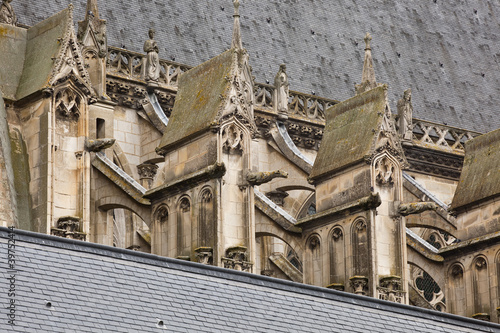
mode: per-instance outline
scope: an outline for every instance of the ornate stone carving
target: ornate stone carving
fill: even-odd
[[[370,43],[372,39],[371,35],[367,32],[364,39],[365,43],[365,53],[361,83],[355,86],[356,94],[360,94],[367,91],[377,87],[375,76],[375,72],[373,66],[373,62]]]
[[[332,237],[334,241],[336,241],[340,240],[343,236],[343,232],[341,228],[334,228],[332,233]]]
[[[80,240],[85,240],[87,234],[79,232],[80,224],[81,219],[79,217],[71,216],[65,216],[59,218],[57,222],[57,228],[51,228],[51,234],[56,236],[73,239]]]
[[[397,105],[398,117],[399,129],[399,133],[402,139],[406,141],[412,141],[413,124],[412,122],[413,108],[411,100],[411,89],[405,90],[402,98],[398,101]]]
[[[274,190],[276,191],[271,191],[266,193],[266,196],[273,201],[276,205],[281,206],[285,205],[284,204],[284,199],[290,195],[286,192],[278,190]]]
[[[490,315],[487,313],[477,313],[472,315],[472,318],[479,320],[488,321],[490,321]]]
[[[487,263],[485,258],[481,257],[480,257],[476,260],[475,265],[477,269],[477,270],[481,270],[487,267]]]
[[[183,198],[180,203],[179,208],[182,213],[185,213],[190,211],[191,207],[191,205],[188,199],[187,198]]]
[[[456,277],[463,276],[463,268],[459,265],[454,265],[451,270],[451,275],[456,278]]]
[[[213,248],[211,247],[199,247],[194,250],[196,259],[197,259],[199,263],[210,265],[213,263]]]
[[[357,222],[355,226],[357,231],[360,232],[366,229],[367,228],[367,224],[365,220],[361,220]]]
[[[0,23],[3,23],[13,25],[17,25],[17,18],[15,13],[11,4],[12,0],[3,0],[1,5],[0,6]]]
[[[320,246],[320,240],[318,236],[316,235],[315,235],[311,237],[309,241],[309,246],[311,250],[314,250]]]
[[[393,178],[396,168],[393,162],[385,156],[375,162],[375,178],[376,182],[380,185],[392,185],[394,182],[394,178]]]
[[[387,300],[394,302],[403,303],[404,295],[401,290],[401,278],[398,276],[389,276],[380,278],[380,285],[377,289],[379,294],[379,299]]]
[[[99,152],[103,150],[111,147],[115,143],[116,139],[112,138],[105,138],[101,139],[98,139],[86,140],[85,145],[86,150],[92,152]]]
[[[434,202],[418,202],[416,203],[412,203],[400,204],[398,207],[398,213],[402,215],[402,216],[406,216],[414,214],[419,214],[423,212],[431,210],[435,211],[438,207]]]
[[[275,170],[277,171],[265,172],[249,172],[246,177],[246,179],[250,184],[254,186],[263,184],[269,182],[275,178],[286,178],[288,177],[288,173],[284,171],[280,170]]]
[[[274,94],[274,103],[275,109],[279,114],[279,116],[283,118],[287,118],[286,114],[288,113],[289,86],[288,77],[286,70],[286,64],[281,64],[278,72],[275,77],[274,82],[275,87]]]
[[[335,290],[340,291],[344,291],[345,289],[345,287],[343,283],[333,283],[327,286],[326,287],[326,288]]]
[[[243,246],[237,246],[235,247],[231,247],[226,250],[226,257],[222,257],[222,261],[224,265],[224,267],[241,271],[250,271],[252,264],[251,262],[247,261],[248,256],[247,253],[247,248]]]
[[[153,182],[154,176],[155,178],[158,169],[158,165],[149,163],[144,163],[137,166],[138,171],[141,183],[143,186],[149,189],[151,186]]]
[[[79,95],[72,90],[68,88],[61,90],[56,94],[55,103],[55,108],[58,113],[63,116],[68,118],[72,117],[78,119],[81,113],[80,109],[81,103],[81,99]]]
[[[267,270],[262,270],[261,273],[261,275],[268,276],[268,277],[272,277],[274,275],[274,271],[270,269],[265,269]]]
[[[154,164],[146,163],[144,163],[137,166],[138,172],[141,179],[153,179],[156,175],[158,169],[158,165]]]
[[[238,126],[233,123],[225,127],[222,131],[222,146],[223,150],[227,153],[235,153],[242,154],[243,150],[244,133]]]
[[[155,220],[160,223],[164,223],[168,221],[168,210],[166,206],[160,206],[157,210],[155,216],[156,216]]]
[[[354,276],[350,278],[349,277],[351,287],[354,291],[355,294],[360,295],[366,295],[368,290],[368,278],[364,276]]]
[[[145,79],[148,83],[148,84],[153,83],[157,84],[160,74],[160,66],[158,52],[159,54],[159,48],[156,41],[154,40],[155,30],[153,29],[149,29],[149,39],[145,43],[143,49],[147,54],[146,62]]]

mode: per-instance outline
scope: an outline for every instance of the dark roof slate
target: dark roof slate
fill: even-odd
[[[494,5],[494,1],[477,0],[449,1],[415,1],[377,0],[360,2],[354,0],[312,1],[251,0],[241,2],[241,15],[243,46],[248,49],[255,76],[259,82],[272,81],[280,63],[286,62],[291,89],[340,100],[354,96],[354,84],[360,82],[363,62],[363,38],[366,32],[371,32],[374,64],[378,82],[390,84],[389,100],[393,108],[405,89],[412,88],[415,117],[482,132],[500,128],[497,107],[500,103],[500,6]],[[197,65],[225,51],[231,43],[233,9],[230,0],[150,1],[136,1],[100,0],[99,4],[100,16],[108,21],[109,45],[121,47],[141,52],[149,27],[156,28],[161,57],[190,65]],[[16,0],[12,3],[21,22],[32,26],[67,6],[73,0],[41,1]],[[75,20],[84,19],[86,0],[81,0],[75,3]]]
[[[0,331],[19,332],[143,332],[164,331],[156,328],[160,319],[168,332],[379,332],[500,332],[500,325],[345,293],[271,278],[94,244],[15,230],[15,278],[16,326],[8,326],[4,314],[0,323]],[[0,253],[7,257],[8,228],[0,227]],[[8,289],[7,270],[3,268],[0,272],[0,289],[4,294]],[[45,305],[51,301],[51,309]],[[7,310],[2,306],[2,314]]]

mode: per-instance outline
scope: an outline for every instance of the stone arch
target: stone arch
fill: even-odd
[[[113,223],[111,211],[115,209],[123,209],[132,212],[136,215],[146,224],[147,228],[151,228],[151,206],[139,203],[127,194],[120,188],[100,172],[93,168],[92,171],[92,178],[94,178],[94,184],[97,184],[92,198],[94,202],[92,206],[92,216],[90,220],[90,241],[111,246],[113,245]]]
[[[256,218],[255,233],[256,237],[261,236],[272,236],[282,240],[295,250],[294,251],[298,254],[302,261],[304,261],[303,255],[304,249],[302,243],[301,236],[297,234],[293,234],[285,230],[279,225],[264,214],[259,214],[257,209],[256,212]]]
[[[189,195],[182,195],[178,200],[176,205],[177,219],[177,256],[186,257],[191,257],[192,224],[192,211],[193,213],[192,205],[192,201]]]
[[[448,312],[459,315],[466,316],[467,303],[466,290],[466,286],[464,277],[465,273],[465,269],[463,265],[459,262],[454,262],[449,268],[447,272],[447,302]]]
[[[413,265],[421,269],[430,275],[433,280],[441,287],[444,287],[446,284],[445,275],[443,271],[443,266],[441,262],[435,262],[430,260],[426,258],[409,246],[407,246],[407,260],[408,264]]]
[[[298,210],[298,213],[296,218],[299,219],[304,217],[308,215],[311,215],[312,211],[310,211],[310,207],[314,207],[314,214],[316,211],[316,199],[315,192],[312,192],[302,205]]]
[[[152,253],[165,256],[168,254],[169,248],[170,243],[174,233],[170,230],[172,226],[169,206],[165,204],[161,204],[161,205],[157,207],[153,213],[153,219],[151,231],[152,235],[151,239],[152,243]]]
[[[345,233],[343,228],[339,225],[334,225],[331,229],[328,234],[329,248],[329,260],[330,276],[329,283],[339,285],[337,286],[341,288],[345,288],[346,278],[346,269],[345,260],[346,256],[345,241]]]
[[[354,220],[351,229],[351,239],[353,258],[353,271],[355,276],[360,276],[369,277],[370,273],[370,259],[369,244],[368,223],[364,217],[359,217]]]
[[[323,286],[323,275],[322,244],[322,240],[320,234],[314,233],[307,238],[306,241],[304,267],[304,273],[305,281],[303,282],[310,284],[318,286]]]
[[[196,226],[193,233],[197,247],[210,247],[213,249],[215,245],[214,241],[217,236],[216,231],[216,212],[215,199],[212,187],[206,186],[200,190],[197,201],[198,209],[198,216]]]
[[[474,315],[480,315],[482,319],[485,316],[491,316],[490,309],[491,311],[490,302],[490,293],[489,270],[489,265],[486,256],[480,254],[474,258],[471,265],[472,279],[472,287],[473,303]]]

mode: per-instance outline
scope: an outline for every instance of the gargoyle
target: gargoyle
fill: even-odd
[[[260,185],[269,182],[275,178],[286,178],[288,177],[288,173],[284,171],[278,170],[274,171],[268,172],[249,172],[247,175],[246,180],[252,185]]]
[[[85,143],[85,148],[90,152],[99,152],[110,147],[115,143],[115,139],[107,138],[102,138],[104,139],[87,140]]]
[[[398,211],[402,216],[406,216],[414,214],[419,214],[423,212],[431,210],[435,210],[438,208],[436,204],[432,202],[419,202],[415,203],[399,204]]]

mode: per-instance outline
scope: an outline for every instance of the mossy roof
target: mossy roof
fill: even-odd
[[[48,85],[55,59],[58,55],[61,46],[61,42],[67,32],[68,27],[72,24],[72,19],[71,10],[69,7],[64,10],[28,29],[26,50],[26,54],[24,62],[23,72],[16,95],[16,99],[21,99],[37,91],[42,89]]]
[[[61,46],[61,42],[72,22],[71,8],[68,8],[28,29],[21,28],[3,24],[0,24],[0,58],[1,62],[0,71],[0,88],[3,92],[6,99],[19,100],[27,96],[48,86],[49,81],[54,64],[54,60],[58,55]]]
[[[25,55],[27,39],[27,29],[22,28],[0,23],[0,89],[6,99],[15,100],[17,90],[22,74],[23,66]]]
[[[463,169],[460,178],[451,206],[454,209],[500,195],[500,129],[477,137],[465,143],[465,155]]]
[[[337,104],[326,111],[326,124],[323,139],[310,175],[310,180],[316,180],[364,160],[365,157],[369,155],[373,146],[375,138],[379,131],[385,110],[386,104],[386,94],[387,86],[384,85],[376,88]]]
[[[226,100],[230,87],[230,83],[228,79],[232,77],[235,50],[231,49],[190,70],[182,75],[179,80],[179,87],[172,113],[164,135],[158,148],[162,150],[167,150],[178,142],[209,129],[212,124],[217,121],[218,112]]]

